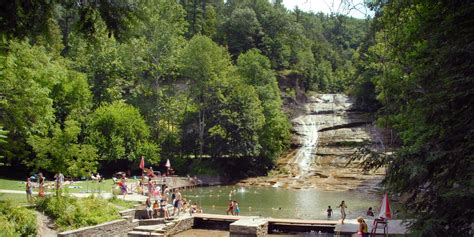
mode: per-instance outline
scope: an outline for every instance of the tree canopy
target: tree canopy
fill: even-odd
[[[364,105],[378,109],[378,123],[380,127],[393,129],[396,133],[399,146],[394,154],[383,158],[369,161],[366,168],[376,165],[388,165],[388,170],[385,182],[388,189],[406,197],[404,209],[407,215],[414,218],[410,223],[415,236],[468,236],[471,230],[474,212],[469,203],[474,202],[474,168],[473,145],[474,123],[472,119],[474,98],[473,61],[473,39],[474,29],[471,14],[474,8],[468,1],[445,1],[425,0],[416,2],[390,1],[373,6],[378,9],[372,35],[360,52],[359,70],[355,89]],[[375,96],[380,104],[373,103]]]

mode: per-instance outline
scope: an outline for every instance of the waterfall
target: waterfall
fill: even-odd
[[[317,116],[312,114],[313,112],[314,103],[306,104],[306,114],[295,119],[294,122],[299,125],[295,128],[302,140],[301,142],[301,146],[296,153],[293,163],[297,168],[298,175],[295,177],[298,178],[303,177],[309,173],[317,147],[318,139],[318,121],[316,120]]]

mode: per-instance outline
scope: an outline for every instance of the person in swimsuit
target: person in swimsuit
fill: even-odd
[[[234,215],[233,205],[233,201],[231,200],[230,199],[228,206],[228,210],[227,208],[226,214],[229,214]]]
[[[328,219],[331,218],[333,210],[332,210],[331,206],[328,206],[327,213],[327,214]]]
[[[364,220],[360,215],[357,219],[357,220],[359,224],[358,229],[358,236],[363,237],[368,237],[369,235],[368,230],[368,226]]]
[[[367,212],[367,216],[371,216],[374,217],[374,212],[372,211],[372,207],[369,207],[368,211]]]
[[[153,214],[152,203],[149,196],[148,198],[147,196],[146,203],[146,210],[148,218],[148,219],[152,219],[153,218]]]
[[[236,201],[234,201],[233,209],[234,211],[234,215],[238,216],[240,212],[240,207],[239,209],[238,202]]]
[[[340,223],[344,224],[344,221],[346,217],[346,211],[347,205],[346,207],[345,201],[342,201],[340,205],[338,206],[341,210],[341,216],[342,222]]]

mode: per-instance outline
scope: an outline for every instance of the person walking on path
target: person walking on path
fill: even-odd
[[[338,207],[340,208],[341,212],[341,216],[342,222],[340,223],[344,224],[344,221],[346,217],[346,211],[347,205],[346,207],[345,201],[342,201],[340,205]]]
[[[127,191],[126,177],[124,173],[122,176],[122,178],[120,184],[119,183],[123,197],[123,199],[125,199],[125,195],[126,197],[128,190]]]
[[[28,202],[32,202],[32,184],[30,178],[27,178],[26,186],[26,190],[27,200]]]

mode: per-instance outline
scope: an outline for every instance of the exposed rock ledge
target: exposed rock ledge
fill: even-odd
[[[362,173],[357,167],[358,162],[352,163],[346,167],[346,163],[357,147],[364,142],[373,141],[377,133],[372,120],[371,115],[352,110],[352,100],[346,96],[339,94],[322,94],[308,98],[305,108],[306,114],[292,119],[293,129],[292,150],[278,160],[276,168],[269,177],[259,177],[242,180],[238,185],[247,186],[268,186],[298,189],[312,188],[329,191],[337,191],[358,189],[359,190],[373,191],[377,189],[377,185],[383,178],[385,173],[383,169],[367,174]],[[308,145],[315,140],[310,136],[314,136],[317,132],[317,143]],[[306,158],[301,158],[303,152]]]

